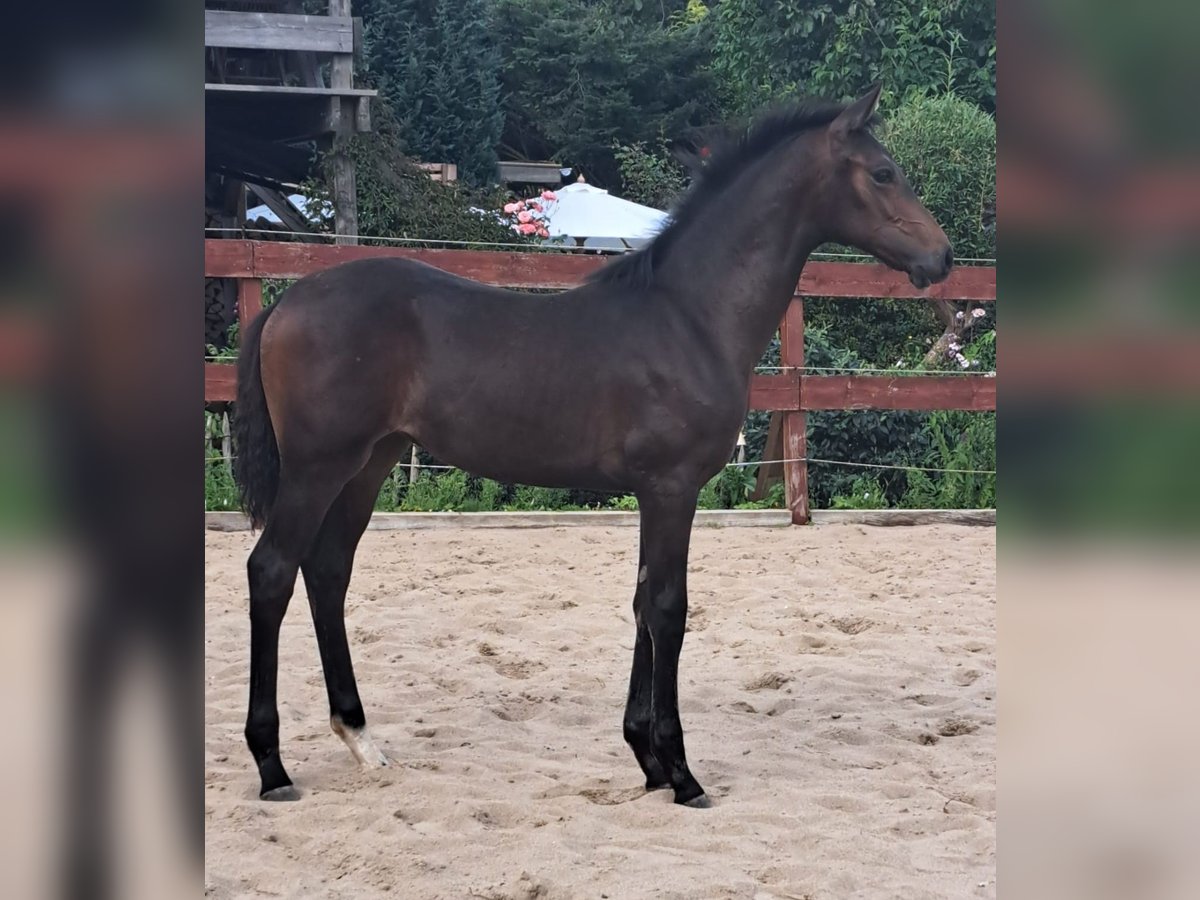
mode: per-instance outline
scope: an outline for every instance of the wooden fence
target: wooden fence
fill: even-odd
[[[995,268],[957,267],[945,282],[920,291],[913,287],[905,276],[880,264],[809,262],[780,327],[781,374],[755,374],[750,388],[750,409],[779,412],[786,499],[796,525],[809,522],[806,434],[807,411],[877,409],[994,411],[997,378],[980,375],[812,375],[804,373],[804,297],[931,299],[994,302],[996,294]],[[450,272],[490,284],[515,288],[570,289],[605,262],[603,258],[589,255],[309,244],[210,239],[205,242],[205,276],[238,279],[238,311],[242,329],[262,308],[262,279],[266,278],[295,279],[351,260],[373,257],[399,257],[419,260]],[[236,392],[234,366],[209,362],[205,368],[205,402],[230,401]]]

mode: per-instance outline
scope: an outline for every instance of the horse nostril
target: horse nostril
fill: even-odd
[[[948,247],[944,256],[944,267],[947,272],[953,267],[954,259],[952,248]]]

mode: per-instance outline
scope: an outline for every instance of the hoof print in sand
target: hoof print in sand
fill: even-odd
[[[779,690],[786,684],[792,680],[790,676],[779,672],[768,672],[752,680],[745,685],[745,690],[750,691],[773,690]]]
[[[979,727],[978,724],[967,719],[956,717],[951,717],[941,721],[938,726],[937,733],[944,737],[953,737],[971,734],[977,731]]]

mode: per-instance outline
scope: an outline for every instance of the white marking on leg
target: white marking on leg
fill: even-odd
[[[332,717],[331,722],[332,729],[346,744],[360,765],[370,768],[389,766],[389,760],[376,745],[372,739],[367,728],[355,729],[344,725],[338,717]]]
[[[643,565],[639,569],[637,581],[640,584],[645,582],[647,578],[648,574],[647,566]]]

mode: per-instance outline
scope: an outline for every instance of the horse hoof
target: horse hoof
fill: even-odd
[[[366,727],[358,728],[351,728],[342,724],[340,719],[334,717],[331,721],[333,730],[346,744],[361,767],[368,768],[378,768],[390,766],[390,761],[373,741]]]
[[[362,748],[361,755],[356,754],[359,764],[363,768],[370,769],[385,768],[390,766],[392,762],[378,747],[373,744],[369,744]]]
[[[697,809],[704,809],[711,808],[713,804],[706,794],[702,793],[697,796],[689,800],[681,802],[681,805]]]
[[[271,802],[287,802],[296,801],[301,798],[300,792],[292,785],[285,785],[280,787],[275,788],[262,792],[260,796],[260,800]]]

